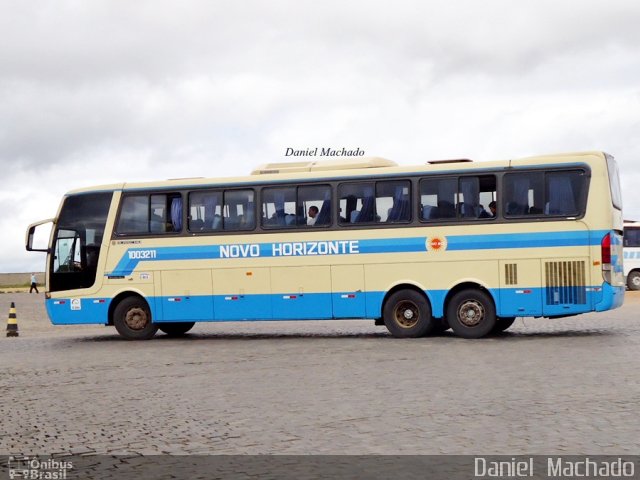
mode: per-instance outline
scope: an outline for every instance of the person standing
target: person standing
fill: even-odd
[[[32,292],[35,288],[35,290],[38,295],[39,292],[37,286],[37,281],[36,274],[34,273],[32,274],[31,275],[31,285],[29,293],[33,293]]]

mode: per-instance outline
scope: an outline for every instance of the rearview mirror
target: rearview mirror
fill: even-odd
[[[50,236],[51,228],[53,225],[54,219],[46,219],[30,225],[27,230],[25,246],[27,251],[34,251],[49,252],[48,244]],[[51,223],[48,229],[46,228],[36,228],[46,224]]]

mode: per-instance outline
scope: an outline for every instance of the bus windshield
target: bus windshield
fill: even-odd
[[[51,257],[51,291],[58,291],[79,288],[86,288],[92,286],[95,280],[99,255],[112,195],[111,191],[98,193],[82,194],[67,197],[64,202],[55,228],[53,244],[53,253]]]

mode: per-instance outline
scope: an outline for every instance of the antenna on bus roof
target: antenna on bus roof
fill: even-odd
[[[456,163],[461,163],[472,162],[472,160],[470,159],[447,159],[443,160],[433,160],[426,162],[429,164],[437,164]]]
[[[379,157],[367,157],[359,159],[317,161],[268,163],[259,166],[250,173],[253,175],[303,172],[341,170],[389,167],[397,166],[396,162]]]

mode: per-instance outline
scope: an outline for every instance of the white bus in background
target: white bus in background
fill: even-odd
[[[624,228],[623,252],[624,260],[624,273],[627,285],[630,290],[640,290],[640,221],[624,221]]]

